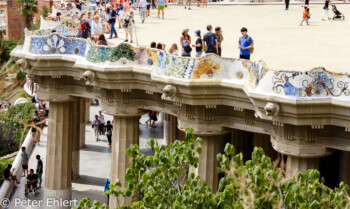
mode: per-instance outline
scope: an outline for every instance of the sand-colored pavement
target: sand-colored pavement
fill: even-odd
[[[328,70],[335,72],[346,72],[350,73],[350,60],[348,56],[350,53],[350,21],[321,21],[321,17],[323,12],[323,5],[310,4],[310,9],[311,17],[310,26],[299,26],[302,16],[303,11],[300,5],[292,5],[287,12],[284,8],[284,4],[278,5],[237,5],[215,6],[211,5],[206,8],[199,8],[192,4],[192,10],[185,10],[183,6],[170,5],[165,10],[165,20],[156,18],[156,10],[151,10],[151,16],[147,18],[145,23],[142,25],[137,11],[135,17],[137,33],[138,45],[148,46],[153,41],[165,43],[167,51],[173,42],[179,45],[182,29],[189,28],[193,43],[195,39],[194,31],[198,29],[202,30],[202,36],[206,31],[206,26],[210,23],[213,27],[220,26],[223,31],[224,40],[222,44],[223,57],[239,57],[239,52],[237,43],[240,36],[240,30],[243,26],[248,28],[248,32],[253,38],[255,42],[255,50],[251,59],[255,61],[262,60],[266,62],[267,66],[271,69],[298,70],[301,71],[309,70],[315,67],[323,66]],[[340,4],[336,6],[346,17],[350,18],[350,4]],[[331,9],[328,13],[333,16]],[[191,56],[194,57],[194,49]]]

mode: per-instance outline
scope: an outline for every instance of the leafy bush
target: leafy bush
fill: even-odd
[[[44,18],[48,17],[49,13],[53,12],[52,11],[51,7],[50,9],[45,5],[47,4],[44,4],[41,9],[40,13]]]
[[[13,40],[10,40],[0,39],[0,64],[4,63],[10,60],[10,54],[13,49],[17,46],[17,41]]]
[[[131,206],[120,205],[116,208],[130,209],[135,208],[154,208],[163,209],[172,208],[176,209],[189,208],[196,208],[241,209],[245,208],[264,209],[280,208],[291,209],[335,208],[340,209],[350,207],[348,192],[350,188],[342,183],[334,191],[324,185],[324,179],[320,178],[320,172],[316,170],[309,170],[305,173],[298,173],[297,177],[290,179],[285,178],[281,169],[275,167],[270,158],[266,156],[261,148],[255,147],[251,159],[244,163],[242,154],[236,154],[233,145],[227,144],[223,154],[217,154],[219,164],[218,171],[227,174],[219,181],[219,190],[213,193],[206,183],[193,173],[188,171],[190,167],[197,167],[199,160],[197,156],[201,151],[202,139],[193,137],[193,129],[186,129],[186,142],[176,141],[168,148],[163,145],[156,144],[152,138],[147,143],[155,153],[152,157],[141,154],[138,145],[131,145],[126,152],[131,159],[132,166],[126,170],[125,178],[128,184],[126,188],[121,188],[121,182],[117,180],[106,193],[121,198],[133,198],[138,201],[133,202]],[[77,209],[90,208],[92,202],[85,198],[81,202]],[[96,201],[92,204],[92,208],[109,208]]]
[[[17,79],[21,81],[25,81],[26,79],[26,74],[24,72],[20,71],[17,73]]]
[[[0,121],[0,156],[3,156],[13,152],[18,151],[20,145],[22,140],[27,134],[29,129],[28,126],[31,122],[31,119],[35,112],[36,108],[34,104],[30,102],[30,103],[19,104],[10,108],[6,111],[2,112],[0,115],[1,120]]]
[[[0,188],[4,180],[4,170],[7,166],[8,164],[12,164],[14,160],[14,158],[9,158],[11,159],[0,159]]]

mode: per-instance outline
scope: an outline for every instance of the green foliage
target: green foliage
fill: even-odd
[[[33,17],[35,13],[38,13],[37,2],[37,0],[19,0],[17,1],[21,4],[21,8],[20,6],[19,11],[20,11],[22,16],[25,17],[26,27],[29,28],[30,28]]]
[[[0,159],[0,188],[4,180],[4,170],[7,166],[8,164],[12,164],[14,160],[14,158],[11,158],[7,159]]]
[[[28,132],[29,127],[31,123],[31,119],[36,109],[35,105],[30,102],[29,103],[19,104],[10,108],[6,111],[1,112],[0,115],[1,120],[0,127],[0,156],[3,156],[18,150],[22,140]]]
[[[13,49],[17,46],[17,42],[13,40],[10,40],[0,39],[0,64],[4,63],[10,60],[10,54]]]
[[[18,94],[18,98],[23,98],[27,99],[31,104],[31,98],[23,89],[19,91]]]
[[[235,154],[235,148],[227,143],[223,153],[216,156],[219,163],[218,171],[227,174],[220,180],[218,191],[212,192],[205,182],[189,170],[193,167],[197,167],[199,160],[198,155],[201,151],[202,139],[194,137],[192,129],[186,129],[186,141],[176,141],[168,147],[158,145],[152,138],[146,143],[154,152],[154,156],[146,156],[140,153],[138,145],[132,145],[126,150],[126,154],[130,157],[131,167],[126,170],[125,178],[127,182],[126,188],[122,188],[121,182],[117,180],[106,193],[121,198],[132,198],[136,201],[130,206],[120,205],[116,208],[160,208],[185,209],[189,208],[242,209],[247,208],[262,209],[283,208],[287,209],[332,208],[338,209],[350,207],[350,201],[348,195],[349,187],[342,183],[334,190],[324,186],[324,181],[320,176],[320,172],[316,170],[310,170],[305,173],[300,173],[293,179],[285,178],[280,168],[276,168],[270,158],[264,154],[262,148],[255,147],[250,160],[244,163],[242,154]],[[91,202],[84,198],[78,208],[90,208]],[[92,208],[108,208],[95,201]]]
[[[20,71],[18,71],[17,75],[17,79],[21,81],[25,81],[26,79],[26,74],[24,72]]]
[[[52,11],[51,7],[50,9],[45,5],[47,4],[44,4],[41,9],[40,13],[44,18],[48,17],[49,13],[53,12]]]

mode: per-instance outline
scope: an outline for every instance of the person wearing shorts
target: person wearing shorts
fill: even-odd
[[[197,47],[195,48],[196,50],[196,57],[201,57],[201,56],[203,52],[203,41],[201,37],[201,32],[200,30],[196,30],[195,33],[197,38],[196,43],[197,44],[193,44],[192,47]]]
[[[158,16],[156,17],[160,18],[160,11],[162,11],[162,19],[164,19],[164,9],[165,5],[164,1],[166,0],[158,0],[158,6],[157,4],[158,8]]]
[[[23,146],[21,149],[22,151],[21,155],[21,159],[22,165],[23,173],[22,177],[24,177],[28,175],[29,174],[28,169],[28,163],[29,159],[28,154],[26,151],[26,147]],[[26,173],[27,171],[27,175]]]

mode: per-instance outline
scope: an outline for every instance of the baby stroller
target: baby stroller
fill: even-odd
[[[344,20],[345,18],[345,17],[342,13],[338,11],[335,5],[332,5],[332,10],[334,13],[333,20]]]

